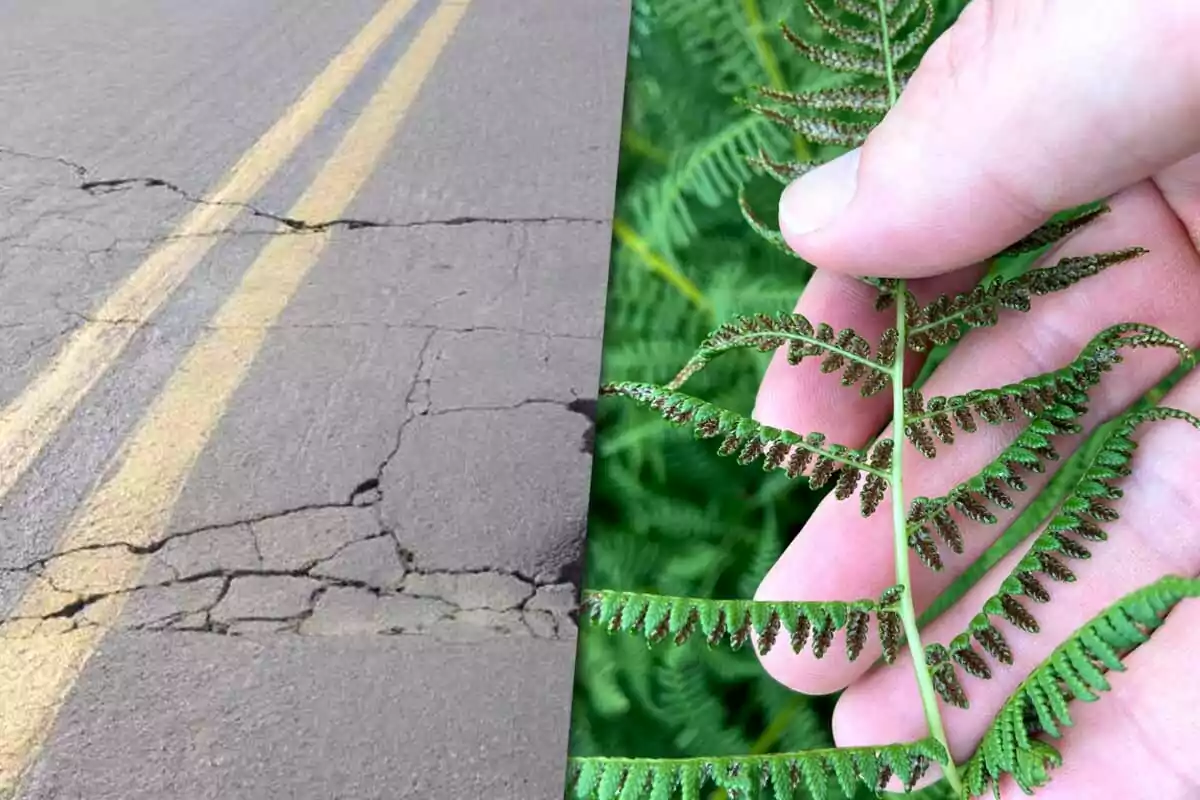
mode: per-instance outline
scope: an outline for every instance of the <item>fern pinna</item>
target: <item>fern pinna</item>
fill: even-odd
[[[1030,493],[1029,475],[1048,472],[1059,458],[1056,441],[1085,431],[1081,421],[1106,373],[1136,349],[1161,348],[1173,351],[1186,369],[1193,359],[1187,344],[1152,326],[1129,321],[1098,332],[1070,363],[1045,374],[952,396],[924,396],[919,380],[905,383],[904,354],[951,347],[971,330],[994,325],[1003,313],[1032,311],[1037,299],[1139,258],[1145,250],[1132,246],[989,276],[970,291],[921,303],[902,280],[862,277],[877,290],[876,309],[894,320],[877,341],[790,313],[738,316],[717,328],[667,384],[621,381],[605,384],[601,394],[638,403],[715,444],[716,455],[786,474],[845,502],[856,496],[863,517],[891,508],[896,584],[876,598],[822,602],[779,602],[670,596],[612,590],[585,591],[582,616],[598,627],[668,646],[702,638],[711,647],[806,650],[819,659],[837,647],[853,662],[876,640],[885,665],[909,649],[928,728],[925,738],[875,747],[834,748],[739,756],[655,759],[588,757],[570,759],[568,792],[579,799],[698,798],[707,784],[734,798],[851,796],[860,788],[913,790],[935,765],[955,798],[995,793],[1006,776],[1028,794],[1047,783],[1062,757],[1050,741],[1071,724],[1070,702],[1096,700],[1109,687],[1106,673],[1124,669],[1123,659],[1154,632],[1177,602],[1200,595],[1200,580],[1169,575],[1122,598],[1076,630],[1024,679],[997,713],[973,756],[960,764],[952,760],[942,720],[949,708],[968,708],[970,680],[991,680],[998,665],[1013,665],[1019,657],[1005,636],[1006,627],[1038,633],[1038,607],[1052,602],[1055,584],[1079,580],[1074,566],[1107,540],[1106,525],[1117,519],[1122,479],[1130,474],[1138,428],[1153,421],[1200,426],[1197,416],[1144,400],[1105,425],[1070,488],[1015,565],[964,630],[945,643],[921,640],[908,555],[935,572],[962,553],[972,526],[998,524],[998,511],[1017,508],[1016,494]],[[744,106],[819,149],[857,147],[894,103],[935,31],[933,0],[804,0],[820,37],[805,38],[782,25],[782,35],[802,59],[855,80],[809,92],[760,87]],[[862,447],[830,443],[822,432],[775,429],[683,391],[690,379],[723,353],[740,349],[784,352],[792,366],[808,360],[863,398],[890,391],[892,439],[880,434]],[[1023,430],[981,471],[938,496],[904,498],[905,453],[928,460],[983,427],[1020,423]],[[994,262],[1043,252],[1106,213],[1104,203],[1065,211],[995,256]],[[763,151],[748,159],[757,171],[787,184],[822,161],[782,161]],[[752,230],[790,254],[778,231],[765,223],[742,193],[737,200]]]

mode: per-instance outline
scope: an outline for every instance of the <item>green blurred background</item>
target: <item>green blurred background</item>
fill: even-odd
[[[768,121],[745,112],[734,100],[756,85],[792,88],[829,85],[829,77],[796,56],[778,34],[780,20],[806,35],[816,35],[801,1],[788,0],[634,0],[605,337],[602,380],[669,381],[711,329],[735,313],[791,311],[811,271],[807,265],[775,250],[749,230],[736,205],[737,186],[748,179],[751,202],[772,222],[781,186],[770,179],[754,177],[743,159],[762,148],[776,158],[795,157],[795,142]],[[741,467],[650,412],[616,401],[600,402],[585,569],[585,587],[707,597],[752,597],[759,580],[814,508],[819,496],[782,475]],[[648,648],[644,640],[583,626],[578,653],[570,748],[572,756],[686,757],[787,751],[832,745],[829,722],[834,698],[806,698],[789,691],[764,674],[752,650],[709,649],[699,638],[682,647]],[[689,392],[748,414],[768,356],[740,351],[723,356],[689,383]],[[958,0],[938,3],[942,26],[962,8]]]

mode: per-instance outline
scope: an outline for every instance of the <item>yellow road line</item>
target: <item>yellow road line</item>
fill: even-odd
[[[0,627],[0,791],[14,787],[48,731],[58,710],[94,648],[118,617],[129,591],[141,574],[147,557],[120,546],[85,550],[78,548],[115,543],[146,545],[162,537],[184,482],[273,325],[331,238],[330,230],[272,238],[249,269],[235,292],[217,312],[203,337],[194,345],[123,447],[110,476],[89,496],[70,523],[59,546],[60,557],[52,560],[32,582],[10,620]],[[374,169],[438,57],[465,12],[468,2],[445,2],[431,16],[289,215],[299,217],[336,217],[344,211]],[[73,603],[85,606],[73,619],[86,623],[79,627],[66,617],[43,618]]]
[[[196,235],[224,229],[244,210],[239,204],[247,204],[288,159],[415,4],[415,0],[388,0],[347,46],[324,69],[277,122],[227,172],[218,188],[204,198],[178,225],[166,243],[152,253],[92,314],[93,319],[78,328],[51,362],[14,401],[0,412],[0,502],[7,495],[90,389],[122,353],[143,322],[151,317],[216,243],[213,237]]]

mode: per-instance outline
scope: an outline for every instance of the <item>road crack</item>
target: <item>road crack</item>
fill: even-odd
[[[4,570],[24,570],[62,597],[61,603],[36,615],[12,615],[0,622],[0,636],[54,635],[88,626],[144,631],[192,631],[233,636],[275,634],[318,636],[357,634],[434,636],[457,641],[478,641],[497,636],[529,636],[553,639],[571,638],[577,622],[578,587],[566,573],[540,578],[500,568],[423,569],[413,554],[399,547],[391,531],[374,522],[358,531],[348,529],[337,544],[303,540],[307,531],[338,530],[366,512],[366,506],[348,504],[317,504],[228,523],[176,531],[146,545],[114,542],[81,546]],[[147,561],[138,584],[105,591],[71,585],[66,576],[82,575],[75,561],[57,575],[54,568],[59,559],[77,559],[107,548],[120,548]],[[220,553],[221,534],[245,528],[255,556],[248,560],[238,549]],[[89,610],[103,601],[121,595],[126,606],[114,624],[89,616]],[[184,553],[168,557],[167,546],[185,540],[208,560],[189,562]],[[274,550],[260,540],[259,525],[277,525],[271,532]],[[353,497],[376,491],[377,484],[370,478],[358,486]],[[295,548],[317,553],[297,560]],[[281,542],[294,541],[295,545],[280,549]]]
[[[236,201],[210,200],[193,193],[164,178],[137,176],[84,181],[77,188],[93,196],[101,196],[136,188],[154,189],[161,188],[173,193],[193,204],[242,208],[253,216],[266,219],[281,224],[287,231],[297,233],[320,233],[336,228],[351,230],[388,228],[405,229],[428,227],[455,227],[471,225],[518,225],[568,223],[601,225],[608,224],[608,220],[590,217],[561,215],[506,217],[463,215],[451,217],[404,221],[379,220],[360,218],[337,218],[325,220],[305,220],[268,211],[251,203]],[[223,231],[216,231],[212,234],[220,235]]]
[[[4,156],[34,161],[57,163],[69,169],[78,177],[85,177],[89,172],[88,168],[78,163],[62,157],[28,152],[0,144],[0,156]]]

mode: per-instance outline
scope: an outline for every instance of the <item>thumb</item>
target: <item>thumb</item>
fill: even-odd
[[[1180,0],[973,0],[953,26],[931,46],[897,103],[861,147],[805,175],[786,189],[779,206],[781,232],[793,250],[822,269],[882,277],[925,277],[985,259],[1024,236],[1058,211],[1109,196],[1200,149],[1200,1]]]

